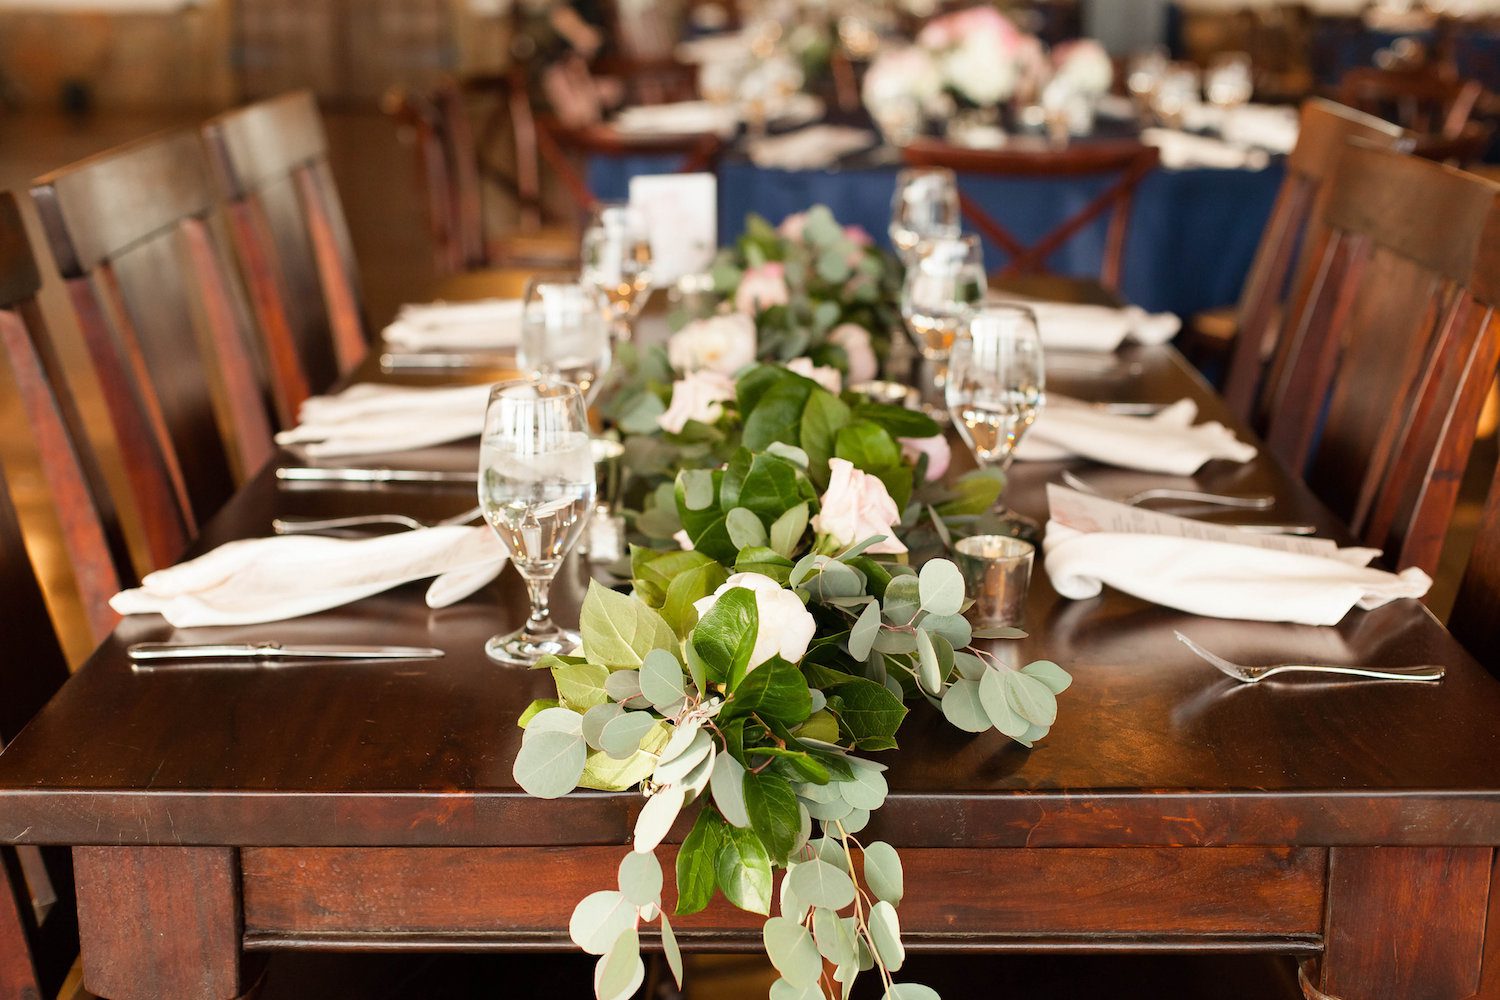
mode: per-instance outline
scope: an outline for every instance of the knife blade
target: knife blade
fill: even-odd
[[[213,660],[243,661],[245,665],[268,666],[280,663],[321,660],[410,660],[442,658],[445,654],[439,649],[424,647],[358,645],[285,645],[273,642],[236,644],[164,643],[135,643],[126,648],[128,655],[137,670],[173,666],[186,666]]]
[[[385,353],[381,355],[380,365],[383,372],[406,371],[439,371],[460,369],[505,370],[514,369],[516,362],[514,355],[471,352],[429,352]]]
[[[279,467],[276,471],[276,478],[283,481],[312,482],[398,483],[441,483],[474,484],[478,481],[478,471],[458,470],[425,470],[382,468],[316,467]]]

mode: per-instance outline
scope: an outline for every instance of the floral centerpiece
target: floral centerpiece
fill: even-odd
[[[616,881],[581,900],[569,924],[573,941],[600,959],[594,982],[599,1000],[625,998],[641,984],[640,927],[658,921],[667,961],[680,984],[682,965],[669,914],[696,913],[720,893],[737,907],[767,916],[763,943],[781,978],[772,996],[844,996],[861,970],[876,970],[889,997],[912,1000],[936,997],[927,987],[894,982],[904,960],[897,907],[908,890],[898,854],[890,845],[858,836],[888,794],[884,765],[860,754],[893,749],[910,701],[926,701],[965,732],[997,730],[1028,746],[1046,735],[1070,678],[1058,665],[1042,660],[1016,670],[974,639],[1020,637],[1016,629],[975,630],[965,617],[965,581],[951,561],[932,558],[918,571],[906,563],[899,498],[925,477],[930,457],[903,451],[898,442],[921,415],[844,398],[782,366],[761,365],[736,380],[733,404],[741,419],[740,443],[722,468],[684,469],[671,484],[673,506],[688,548],[632,547],[630,595],[592,584],[581,611],[582,655],[548,659],[557,697],[534,703],[520,720],[526,731],[513,773],[524,790],[543,798],[559,797],[579,786],[616,792],[637,787],[647,798]],[[696,815],[675,859],[677,899],[666,901],[656,849],[685,809]]]

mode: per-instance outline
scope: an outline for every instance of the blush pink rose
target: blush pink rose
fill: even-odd
[[[829,342],[843,350],[848,360],[848,381],[855,385],[875,379],[878,374],[878,362],[868,330],[858,324],[844,323],[835,327],[828,335]]]
[[[872,246],[874,242],[872,237],[862,226],[855,224],[844,226],[843,232],[845,239],[859,247],[866,248]]]
[[[658,426],[670,433],[681,433],[688,421],[695,420],[705,424],[715,423],[723,414],[722,402],[735,398],[735,381],[728,375],[708,369],[687,373],[687,375],[674,383],[670,406],[657,419]]]
[[[830,461],[831,478],[829,487],[821,499],[819,514],[813,518],[812,525],[815,531],[828,537],[841,546],[848,546],[877,535],[887,537],[867,550],[872,553],[904,553],[908,548],[896,537],[895,526],[900,522],[900,513],[882,481],[878,477],[865,473],[846,460],[833,457]]]
[[[908,461],[915,463],[923,453],[928,456],[928,464],[925,477],[928,482],[939,480],[946,472],[951,461],[951,446],[943,435],[939,435],[923,438],[899,438],[903,455]]]
[[[709,317],[691,322],[668,339],[668,361],[674,369],[681,372],[708,370],[726,375],[732,375],[754,362],[757,348],[757,335],[754,322],[749,316],[736,314]]]
[[[800,357],[786,363],[785,367],[790,371],[812,380],[833,394],[838,395],[842,390],[842,375],[837,369],[830,366],[815,366],[809,357]]]
[[[744,271],[735,299],[735,308],[739,313],[750,316],[769,308],[788,303],[790,295],[786,281],[784,264],[777,262],[768,262]]]
[[[803,211],[786,216],[778,227],[778,233],[785,238],[794,241],[801,241],[804,235],[807,213]]]

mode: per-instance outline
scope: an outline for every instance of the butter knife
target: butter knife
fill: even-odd
[[[493,353],[459,352],[430,352],[387,353],[381,354],[380,365],[383,372],[406,371],[438,371],[460,369],[510,369],[516,366],[515,356]]]
[[[276,471],[276,478],[283,481],[312,482],[392,483],[440,483],[475,484],[478,480],[478,471],[458,470],[424,470],[381,468],[318,467],[279,467]]]
[[[445,653],[440,649],[420,647],[359,645],[284,645],[273,642],[239,644],[155,643],[135,643],[126,648],[129,657],[137,670],[173,666],[188,666],[210,660],[244,661],[245,665],[271,665],[318,660],[409,660],[442,658]]]

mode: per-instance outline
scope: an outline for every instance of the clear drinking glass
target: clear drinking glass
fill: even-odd
[[[618,321],[627,321],[637,317],[649,297],[653,286],[651,245],[648,223],[642,210],[623,203],[605,203],[595,210],[581,240],[582,284],[592,287],[605,299],[611,316]]]
[[[528,282],[523,305],[522,337],[516,361],[521,368],[536,376],[557,376],[578,386],[586,404],[592,402],[611,363],[610,322],[605,301],[598,291],[573,275],[537,276]]]
[[[1022,436],[1035,420],[1045,401],[1044,355],[1034,313],[1021,305],[996,305],[980,310],[969,324],[967,334],[956,341],[950,359],[945,394],[950,413],[959,432],[982,467],[1007,469]]]
[[[959,198],[955,175],[947,168],[909,168],[898,173],[892,201],[891,220],[888,231],[894,247],[905,265],[909,268],[917,258],[919,245],[928,240],[956,238],[960,235],[961,226]]]
[[[491,638],[484,648],[492,661],[528,667],[547,654],[568,654],[580,646],[578,633],[554,625],[549,608],[549,588],[565,557],[579,539],[593,506],[597,487],[584,397],[578,386],[554,376],[500,383],[491,390],[482,439],[479,470],[479,502],[486,520],[500,537],[529,590],[531,612],[521,629]]]
[[[1204,81],[1206,95],[1210,103],[1217,107],[1228,110],[1241,106],[1249,102],[1253,95],[1253,67],[1250,55],[1244,52],[1226,52],[1214,55],[1205,74]]]
[[[917,259],[907,269],[901,294],[901,312],[908,331],[931,375],[922,379],[921,390],[934,389],[940,394],[946,380],[948,357],[954,341],[966,331],[971,320],[982,305],[988,287],[978,236],[971,235],[932,239],[919,243]],[[946,421],[947,411],[940,400],[924,404],[924,409],[937,419]]]

